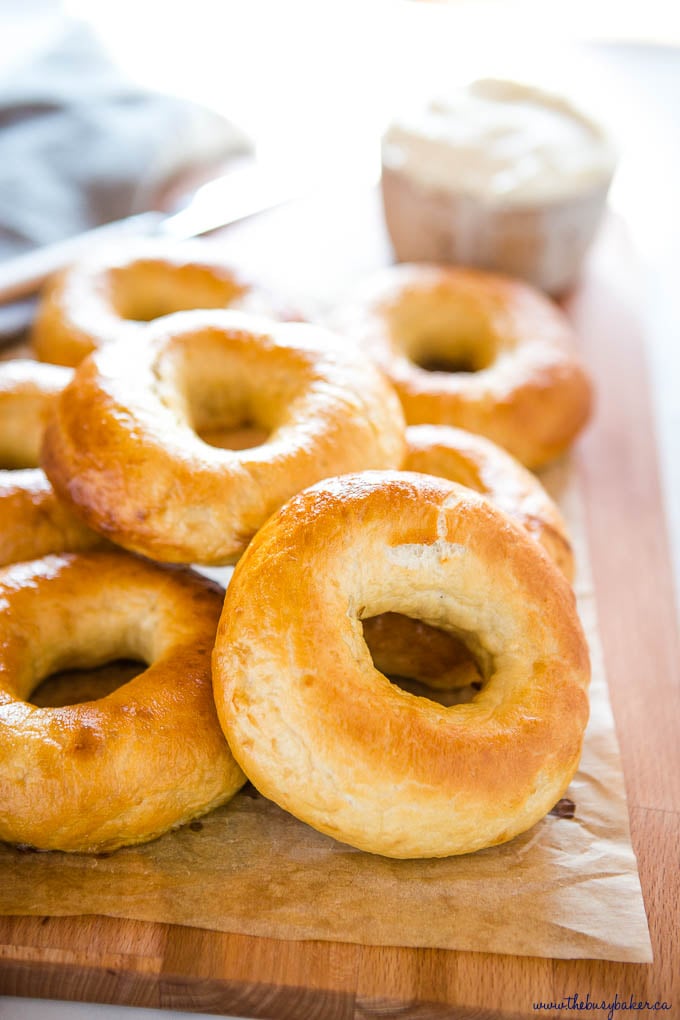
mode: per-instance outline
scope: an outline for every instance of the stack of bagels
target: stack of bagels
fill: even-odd
[[[149,840],[230,800],[248,778],[261,793],[313,827],[359,849],[400,858],[458,855],[502,842],[534,825],[560,799],[577,768],[588,711],[589,658],[571,587],[574,560],[562,516],[531,471],[565,452],[589,416],[590,385],[574,354],[570,327],[557,307],[526,283],[476,270],[429,265],[393,267],[369,281],[320,325],[299,321],[286,303],[220,260],[216,246],[194,244],[161,248],[153,244],[103,250],[52,281],[40,305],[32,337],[35,358],[0,364],[0,840],[48,850],[99,852]],[[42,680],[63,669],[90,669],[123,657],[143,661],[145,670],[101,699],[41,708],[30,700]],[[209,567],[236,564],[227,592],[187,564]]]

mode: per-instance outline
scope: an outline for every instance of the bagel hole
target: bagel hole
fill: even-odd
[[[364,637],[376,669],[387,677],[392,683],[411,694],[432,700],[446,706],[471,702],[482,689],[490,671],[466,642],[463,635],[454,635],[423,622],[395,612],[388,612],[362,620]]]
[[[27,458],[13,462],[8,458],[6,459],[0,459],[0,471],[5,472],[18,472],[36,469],[36,464],[33,462],[28,462],[30,458]]]
[[[246,423],[234,428],[208,428],[201,430],[196,430],[198,436],[205,443],[211,446],[222,449],[241,450],[253,448],[261,445],[266,442],[270,434],[269,431],[251,423]]]
[[[417,366],[428,373],[469,374],[484,370],[494,362],[498,352],[498,343],[492,314],[480,306],[478,302],[463,294],[452,296],[436,293],[412,294],[409,299],[393,309],[390,318],[391,332],[397,346]]]
[[[484,370],[493,363],[495,356],[495,347],[485,336],[475,337],[463,336],[443,332],[416,336],[411,345],[411,360],[420,368],[430,373],[469,374]]]
[[[458,357],[431,356],[425,355],[414,362],[421,368],[427,372],[440,373],[473,373],[487,366],[481,366],[475,363],[475,362],[468,351],[467,355],[462,355]]]
[[[0,439],[0,471],[9,471],[13,472],[33,470],[38,468],[41,436],[28,438],[17,430],[6,429]]]
[[[200,309],[225,308],[243,296],[245,289],[227,278],[218,277],[213,270],[196,265],[180,264],[175,266],[149,259],[138,259],[126,266],[110,270],[110,298],[115,312],[123,319],[139,322],[148,322],[176,312]]]
[[[238,451],[258,447],[266,443],[281,423],[282,410],[296,394],[296,388],[282,380],[280,368],[275,363],[269,377],[264,376],[260,384],[254,385],[253,376],[257,377],[257,366],[252,363],[252,334],[238,331],[227,333],[217,328],[207,328],[192,335],[190,343],[181,335],[164,350],[155,367],[161,400],[176,413],[177,417],[194,432],[200,441],[213,448]]]
[[[101,699],[129,682],[149,667],[146,662],[129,659],[119,659],[94,668],[65,670],[50,675],[43,680],[33,692],[29,700],[38,707],[47,708],[58,708]]]

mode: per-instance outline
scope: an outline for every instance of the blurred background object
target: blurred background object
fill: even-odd
[[[616,151],[599,125],[560,96],[520,82],[500,79],[477,79],[466,86],[431,99],[425,107],[406,109],[389,125],[382,142],[382,192],[386,224],[397,260],[463,264],[520,277],[553,296],[562,295],[579,280],[585,257],[601,223],[616,162]]]
[[[77,234],[91,227],[154,208],[173,183],[193,175],[197,180],[212,175],[229,161],[252,151],[247,137],[223,116],[206,106],[136,85],[115,67],[93,30],[84,22],[64,16],[56,4],[29,2],[1,11],[0,54],[0,260]],[[32,312],[30,302],[0,308],[0,333],[12,335]]]
[[[346,0],[341,4],[318,4],[310,0],[249,0],[198,0],[182,5],[153,0],[18,0],[3,5],[0,39],[0,76],[15,91],[26,81],[28,60],[34,61],[30,75],[58,72],[55,85],[64,79],[66,64],[43,63],[41,57],[60,37],[94,35],[101,50],[70,85],[82,98],[116,73],[98,64],[104,51],[131,93],[135,86],[197,103],[242,126],[256,142],[259,159],[288,171],[305,167],[322,181],[377,180],[380,170],[379,137],[394,112],[477,77],[497,76],[529,81],[567,95],[609,128],[623,153],[611,200],[644,235],[645,243],[659,243],[666,216],[649,216],[675,196],[669,156],[679,154],[672,110],[659,98],[672,90],[678,55],[671,45],[680,42],[680,6],[657,0],[641,5],[604,0],[574,2],[559,8],[534,0],[453,0],[447,3],[423,3],[406,0]],[[219,150],[219,129],[205,117],[168,130],[161,98],[158,130],[166,129],[163,146],[148,144],[154,155],[143,167],[151,178],[181,159],[212,144]],[[134,191],[135,210],[143,206],[149,191],[146,181]],[[57,152],[73,151],[79,140],[75,132],[70,141],[61,140]],[[649,143],[664,146],[650,166]],[[110,159],[123,160],[110,144]]]
[[[142,88],[123,78],[85,23],[66,22],[27,62],[4,71],[0,80],[0,258],[22,246],[53,241],[96,223],[109,221],[151,207],[160,186],[196,167],[214,167],[230,156],[250,151],[246,137],[211,109]]]

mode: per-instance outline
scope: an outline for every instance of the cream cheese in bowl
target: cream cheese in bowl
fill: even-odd
[[[394,121],[383,138],[383,189],[387,222],[397,255],[403,261],[424,260],[458,262],[514,273],[553,293],[565,289],[573,282],[598,223],[615,166],[615,151],[600,126],[561,98],[515,81],[483,80]]]

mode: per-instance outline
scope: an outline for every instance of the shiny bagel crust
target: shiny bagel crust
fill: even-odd
[[[137,338],[147,320],[180,311],[201,308],[234,308],[283,320],[299,317],[294,311],[267,289],[226,262],[216,244],[201,241],[177,242],[139,240],[106,246],[54,277],[42,296],[32,333],[33,346],[40,360],[74,367],[91,352],[119,338]]]
[[[0,566],[41,557],[54,553],[87,551],[108,546],[108,542],[81,522],[61,499],[57,496],[42,470],[37,468],[17,471],[0,471]]]
[[[588,712],[589,660],[569,583],[523,530],[480,495],[442,479],[405,472],[366,472],[327,480],[296,496],[259,531],[235,571],[225,599],[213,659],[213,682],[218,715],[236,759],[259,791],[318,830],[363,850],[399,858],[444,856],[469,852],[509,840],[541,819],[563,794],[578,765]],[[471,702],[448,707],[404,692],[375,669],[363,636],[361,619],[392,610],[465,638],[482,664],[487,683]]]
[[[207,811],[230,798],[245,781],[220,731],[211,692],[210,657],[222,602],[220,587],[188,570],[160,567],[119,552],[52,556],[0,570],[0,773],[0,839],[45,850],[95,852],[146,841]],[[141,674],[102,699],[58,708],[38,708],[27,700],[40,682],[52,672],[73,668],[91,668],[122,657],[141,659],[151,664]]]
[[[400,396],[408,424],[448,424],[484,435],[506,449],[526,466],[536,469],[559,456],[567,449],[590,416],[591,390],[587,375],[575,356],[573,332],[565,316],[548,298],[520,280],[467,268],[402,264],[385,271],[366,284],[358,296],[332,314],[330,325],[354,338],[388,375]],[[461,370],[440,370],[445,366],[462,366]]]
[[[45,436],[42,465],[57,491],[92,528],[126,548],[159,560],[217,565],[235,561],[266,518],[296,492],[322,478],[351,470],[399,466],[404,454],[405,426],[398,398],[379,372],[354,349],[326,330],[303,323],[279,323],[231,311],[181,312],[149,325],[143,343],[110,345],[85,361],[59,400]],[[257,426],[269,436],[257,446],[236,451],[208,445],[198,434],[246,424]]]
[[[69,369],[28,360],[0,362],[0,566],[19,561],[33,559],[52,553],[91,549],[104,544],[104,540],[84,525],[56,495],[44,474],[37,466],[46,421],[55,399],[73,375]]]
[[[0,362],[0,469],[37,467],[46,423],[54,401],[71,379],[73,373],[66,368],[54,365],[43,364],[29,359],[17,359]]]
[[[562,515],[537,478],[510,455],[495,444],[481,436],[448,426],[421,426],[407,427],[407,453],[402,469],[445,478],[481,493],[523,527],[542,548],[569,581],[573,581],[574,565],[570,541]],[[364,620],[364,634],[376,667],[386,675],[412,678],[432,688],[445,690],[479,682],[481,678],[478,668],[461,642],[416,620],[390,613]]]
[[[479,435],[451,426],[410,426],[407,430],[407,453],[403,465],[404,470],[433,475],[459,483],[484,495],[525,529],[543,549],[570,582],[574,575],[573,554],[565,523],[559,510],[538,479],[502,448]]]

